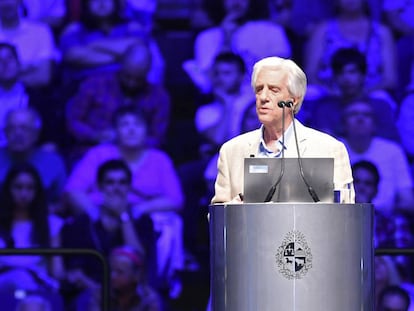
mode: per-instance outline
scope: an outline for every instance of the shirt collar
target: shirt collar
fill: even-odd
[[[277,154],[267,148],[263,136],[264,138],[264,127],[265,126],[261,125],[261,135],[259,147],[259,151],[258,153],[259,157],[280,157],[282,154],[282,148],[286,151],[289,147],[287,143],[290,139],[293,134],[293,121],[285,131],[284,136],[284,142],[281,140],[283,140],[283,136],[282,136],[278,139],[277,144],[280,150]]]

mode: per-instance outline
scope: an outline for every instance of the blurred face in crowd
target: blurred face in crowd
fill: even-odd
[[[284,101],[292,97],[289,92],[287,86],[288,76],[282,70],[273,68],[265,65],[258,73],[254,88],[255,90],[257,115],[261,123],[267,126],[273,127],[271,126],[282,127],[283,108],[278,107],[278,102],[283,100]],[[287,109],[285,117],[286,120],[291,121],[292,119],[289,109]]]
[[[36,182],[32,175],[23,171],[22,173],[18,174],[15,178],[11,183],[10,187],[11,187],[10,191],[12,195],[13,199],[15,203],[15,207],[19,209],[25,209],[29,207],[30,203],[34,200],[35,196],[36,188]]]
[[[354,97],[360,94],[363,90],[365,75],[361,72],[356,64],[348,64],[343,67],[341,72],[335,75],[336,82],[344,97]]]
[[[139,273],[138,268],[134,266],[133,262],[125,255],[113,254],[110,259],[111,271],[111,283],[112,287],[115,292],[121,292],[127,290],[133,290],[138,283],[139,279]]]
[[[375,131],[375,126],[374,115],[373,110],[370,104],[365,102],[355,102],[350,104],[345,108],[344,113],[344,124],[348,137],[354,137],[356,138],[361,137],[372,136]]]
[[[224,62],[219,62],[214,65],[212,72],[212,78],[213,88],[217,90],[220,89],[229,94],[239,92],[242,83],[244,78],[243,73],[239,69],[238,65],[234,63]]]
[[[368,170],[363,168],[358,168],[353,171],[354,183],[355,190],[356,196],[356,203],[371,203],[373,199],[377,193],[377,185],[375,180],[375,176]]]
[[[124,170],[118,169],[110,170],[106,172],[104,177],[100,185],[100,188],[102,192],[109,196],[117,196],[126,197],[128,193],[130,186],[130,182],[128,174]]]
[[[0,84],[10,84],[15,83],[18,77],[19,73],[19,63],[17,59],[10,48],[6,47],[0,47]]]
[[[116,0],[89,0],[89,4],[88,2],[90,12],[94,15],[97,16],[103,17],[110,16],[113,12],[115,8],[114,1]]]
[[[118,143],[121,147],[126,148],[138,148],[142,147],[145,143],[147,134],[147,130],[145,122],[139,116],[132,114],[126,114],[118,118],[116,124],[116,128]]]
[[[36,116],[28,110],[22,109],[11,112],[6,119],[6,123],[5,132],[8,143],[8,149],[13,152],[28,152],[35,146],[40,128],[40,124],[37,124]]]

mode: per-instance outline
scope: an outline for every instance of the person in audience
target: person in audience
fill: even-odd
[[[409,311],[409,309],[411,302],[409,294],[406,290],[399,286],[395,285],[391,285],[382,289],[381,294],[380,292],[377,310],[380,311]]]
[[[391,92],[396,89],[397,81],[397,72],[394,39],[389,27],[374,20],[370,14],[369,6],[367,0],[336,0],[337,12],[334,17],[321,22],[310,35],[304,51],[304,66],[309,78],[309,83],[316,94],[332,93],[334,89],[332,83],[332,72],[330,68],[331,57],[336,50],[341,47],[357,47],[360,51],[364,53],[367,59],[367,72],[365,86],[367,91],[384,90]]]
[[[238,55],[231,52],[224,52],[217,55],[213,64],[211,77],[212,85],[212,101],[197,108],[195,116],[195,127],[206,142],[202,147],[207,148],[204,152],[210,151],[210,155],[215,153],[221,144],[240,133],[240,126],[242,115],[247,105],[254,101],[254,97],[249,89],[243,88],[246,70],[244,60]]]
[[[20,79],[20,64],[18,54],[16,48],[11,44],[4,42],[0,42],[0,128],[3,129],[5,125],[5,116],[10,109],[18,107],[24,107],[28,106],[28,100],[29,98],[24,85]],[[7,142],[4,132],[0,131],[0,146],[5,146]]]
[[[372,162],[365,160],[361,160],[356,162],[351,166],[354,180],[355,196],[355,203],[372,203],[378,192],[378,188],[380,180],[379,172],[376,166]],[[394,242],[393,238],[394,231],[394,227],[389,215],[375,208],[374,204],[374,247],[381,247],[385,248],[390,247],[394,247]]]
[[[94,206],[101,199],[94,178],[99,165],[109,159],[116,158],[125,160],[132,172],[132,187],[129,193],[132,206],[131,211],[132,217],[136,218],[142,215],[150,215],[154,223],[155,230],[161,233],[157,240],[158,272],[157,276],[167,287],[178,291],[179,287],[178,272],[184,268],[184,253],[182,231],[182,219],[180,214],[184,201],[184,197],[181,185],[174,164],[168,154],[161,150],[150,147],[146,142],[147,136],[147,125],[143,115],[132,106],[125,106],[118,109],[114,118],[114,124],[117,140],[111,144],[104,144],[91,148],[74,167],[65,188],[66,197],[72,208],[87,211],[94,219],[98,214]]]
[[[27,87],[40,88],[51,85],[54,75],[54,66],[60,62],[60,53],[56,46],[52,31],[48,24],[38,21],[34,21],[24,17],[22,14],[21,6],[22,0],[9,0],[0,2],[0,40],[15,45],[17,50],[21,64],[21,78]]]
[[[96,174],[97,183],[103,198],[97,207],[99,209],[98,218],[94,219],[82,212],[68,218],[61,231],[61,243],[64,248],[88,248],[97,250],[107,258],[113,248],[119,245],[128,245],[138,250],[148,261],[148,268],[146,272],[146,277],[152,285],[156,285],[156,233],[151,219],[147,214],[136,218],[132,218],[132,207],[128,199],[128,193],[131,187],[132,175],[130,168],[122,159],[109,159],[100,165]],[[96,259],[89,256],[70,256],[65,261],[65,267],[67,271],[67,280],[71,287],[67,286],[65,291],[69,292],[67,288],[76,287],[73,291],[77,293],[75,302],[78,304],[86,299],[92,303],[95,290],[99,290],[102,279],[102,266],[96,263]]]
[[[314,98],[305,98],[306,104],[299,117],[303,122],[310,126],[326,132],[338,137],[344,134],[341,120],[342,116],[341,112],[346,104],[357,99],[364,98],[370,102],[376,109],[374,111],[377,124],[377,134],[382,137],[393,139],[399,142],[400,138],[396,125],[397,105],[390,95],[384,91],[380,97],[377,92],[373,92],[366,89],[365,83],[367,75],[367,64],[366,55],[354,47],[345,47],[336,49],[331,58],[332,80],[335,84],[336,90],[334,94],[327,94]],[[326,111],[336,111],[327,115]]]
[[[7,139],[7,145],[0,148],[0,180],[3,180],[9,169],[13,164],[24,162],[28,162],[35,166],[41,177],[44,186],[51,211],[59,211],[61,206],[61,196],[66,180],[67,175],[66,166],[63,157],[55,151],[48,150],[37,144],[38,136],[42,127],[42,120],[37,111],[29,107],[23,107],[21,108],[15,108],[9,111],[6,115],[4,132]]]
[[[195,39],[194,46],[194,58],[183,62],[182,66],[197,88],[202,93],[207,93],[211,90],[211,86],[208,76],[213,64],[215,58],[220,52],[231,51],[240,55],[243,59],[248,69],[245,77],[247,82],[253,63],[262,57],[274,55],[285,57],[291,57],[291,48],[290,43],[283,27],[272,22],[261,16],[257,18],[248,15],[258,11],[249,10],[254,5],[256,1],[246,0],[223,0],[219,3],[224,7],[224,14],[219,24],[208,28],[198,33]]]
[[[59,235],[63,222],[61,218],[49,212],[49,208],[43,183],[35,167],[27,163],[22,163],[11,167],[4,178],[0,196],[1,205],[0,214],[0,243],[2,248],[37,248],[60,247]],[[41,289],[53,291],[57,291],[59,287],[58,281],[65,276],[61,256],[46,256],[12,255],[10,256],[2,256],[0,260],[1,271],[0,276],[0,286],[2,290],[9,288],[35,291]]]
[[[112,250],[110,258],[111,280],[112,298],[111,300],[112,310],[130,310],[134,307],[134,310],[163,311],[163,306],[162,299],[158,292],[153,289],[149,284],[145,276],[145,257],[139,252],[128,246],[120,246]]]
[[[149,48],[152,59],[148,75],[148,79],[151,83],[158,84],[162,84],[164,79],[164,58],[152,33],[152,29],[145,25],[135,16],[128,16],[122,12],[124,0],[86,0],[81,2],[81,13],[79,21],[70,22],[62,31],[59,37],[59,46],[62,52],[62,57],[64,73],[64,81],[74,82],[70,80],[78,81],[92,74],[98,74],[104,72],[116,70],[119,66],[119,59],[131,45],[139,41],[145,41]],[[124,8],[130,8],[129,5]]]
[[[386,213],[390,213],[396,208],[400,208],[412,210],[414,205],[413,182],[409,167],[408,161],[403,149],[397,142],[380,137],[376,133],[376,127],[374,114],[375,108],[366,101],[360,100],[356,100],[345,107],[343,113],[344,130],[345,134],[341,139],[344,143],[348,151],[350,159],[352,164],[361,160],[367,160],[373,163],[377,168],[381,177],[378,188],[378,192],[373,201],[376,208],[381,211]]]
[[[67,129],[74,139],[72,151],[73,162],[80,158],[87,149],[97,144],[114,141],[114,129],[112,125],[112,117],[117,108],[127,105],[132,105],[143,113],[147,124],[148,143],[152,146],[159,147],[164,143],[166,132],[169,124],[171,100],[168,91],[161,85],[154,85],[147,80],[151,62],[151,52],[145,43],[141,42],[133,45],[122,55],[120,69],[116,72],[92,76],[81,83],[79,90],[67,104],[66,111],[66,119]]]
[[[379,301],[382,290],[390,286],[399,286],[401,282],[399,273],[391,256],[375,256],[374,261],[374,267],[375,271],[374,275],[375,279],[374,304],[375,310],[379,310]]]

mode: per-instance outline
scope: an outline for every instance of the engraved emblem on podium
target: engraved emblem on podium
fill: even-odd
[[[279,248],[278,248],[276,256],[276,261],[279,268],[279,272],[287,279],[299,279],[304,277],[308,271],[312,266],[312,254],[305,237],[304,234],[299,231],[295,230],[295,231],[288,232]]]

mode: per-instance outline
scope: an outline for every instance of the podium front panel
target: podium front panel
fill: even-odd
[[[210,212],[211,306],[214,311],[291,310],[316,311],[333,310],[337,311],[364,310],[373,310],[373,259],[374,253],[372,237],[373,233],[373,209],[371,204],[338,204],[300,203],[296,204],[274,203],[211,205]]]

